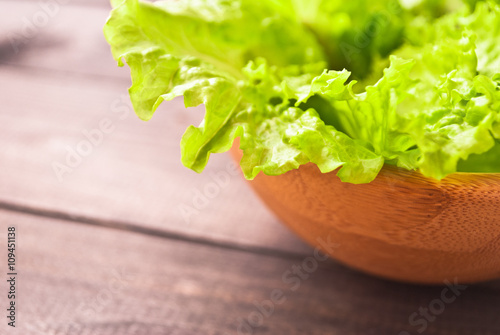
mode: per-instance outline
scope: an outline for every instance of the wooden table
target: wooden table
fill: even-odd
[[[101,31],[110,7],[105,0],[82,0],[58,1],[1,0],[0,5],[0,196],[0,310],[6,310],[7,226],[17,226],[17,328],[8,327],[3,313],[0,334],[115,334],[119,335],[138,334],[337,334],[341,335],[428,334],[500,334],[500,281],[468,286],[453,302],[436,311],[443,288],[406,285],[369,277],[331,261],[324,262],[297,286],[282,280],[283,276],[314,252],[280,224],[255,196],[241,177],[232,173],[231,159],[226,155],[214,156],[205,173],[199,175],[180,166],[179,139],[188,124],[198,124],[202,109],[184,110],[181,99],[162,106],[151,122],[142,122],[135,116],[125,94],[130,83],[128,69],[117,69]],[[430,306],[437,316],[419,317],[419,308]],[[72,150],[80,150],[84,157],[67,157]],[[104,124],[106,132],[100,136],[95,132]],[[216,174],[227,176],[218,185]],[[88,135],[95,141],[90,146],[86,143]],[[268,299],[280,297],[271,307]],[[210,197],[199,196],[211,189]]]

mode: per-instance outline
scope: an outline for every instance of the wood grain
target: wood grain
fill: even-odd
[[[103,228],[3,211],[0,211],[0,232],[5,231],[8,224],[15,224],[18,230],[19,268],[19,331],[24,335],[74,334],[67,329],[72,325],[76,334],[184,334],[236,334],[240,318],[244,319],[257,310],[253,303],[267,300],[273,290],[280,289],[288,300],[275,306],[274,312],[264,320],[263,326],[253,329],[253,334],[333,334],[346,335],[369,334],[399,334],[402,330],[416,335],[418,328],[407,323],[409,316],[441,295],[442,287],[419,287],[388,282],[360,274],[329,261],[322,262],[295,291],[291,290],[292,284],[283,282],[282,275],[294,265],[301,265],[305,258],[287,259],[265,256]],[[477,334],[490,335],[499,334],[500,291],[498,286],[485,284],[469,287],[432,322],[428,322],[425,334],[434,335],[456,334],[467,335]],[[0,257],[4,258],[5,249],[2,244]],[[3,280],[0,289],[5,290]]]

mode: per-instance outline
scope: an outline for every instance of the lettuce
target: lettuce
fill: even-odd
[[[333,0],[194,0],[146,2],[135,0],[113,0],[114,8],[104,28],[104,34],[119,65],[127,63],[131,70],[132,85],[129,91],[134,108],[141,119],[149,120],[161,103],[183,95],[185,107],[206,106],[205,118],[198,127],[189,126],[181,141],[182,163],[197,172],[203,171],[211,154],[228,151],[238,137],[243,156],[241,166],[246,178],[251,179],[261,172],[268,175],[279,175],[312,161],[324,173],[336,170],[343,181],[353,183],[368,183],[375,178],[384,164],[393,164],[408,169],[419,169],[424,175],[439,179],[455,172],[500,172],[500,47],[497,41],[500,31],[500,6],[494,1],[470,1],[465,6],[452,1],[377,1],[355,0],[347,2]]]

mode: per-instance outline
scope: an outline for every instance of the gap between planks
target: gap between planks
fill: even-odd
[[[300,260],[307,256],[306,254],[289,252],[281,250],[241,244],[225,242],[219,240],[185,235],[179,232],[167,230],[162,230],[118,220],[106,220],[78,214],[47,209],[38,208],[2,201],[0,201],[0,209],[2,210],[34,216],[69,221],[75,223],[132,232],[143,235],[150,236],[202,245],[217,248],[242,252],[289,260]]]

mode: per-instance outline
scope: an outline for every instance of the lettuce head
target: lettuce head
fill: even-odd
[[[119,65],[128,64],[133,82],[129,92],[136,113],[142,120],[149,120],[161,103],[182,95],[186,107],[204,105],[206,112],[201,124],[187,129],[181,141],[182,163],[197,172],[203,171],[211,154],[228,151],[237,137],[243,154],[241,168],[246,178],[251,179],[260,173],[277,176],[312,161],[324,174],[338,169],[338,176],[346,183],[369,183],[386,163],[412,170],[419,170],[426,176],[440,179],[455,172],[500,172],[500,5],[498,1],[362,0],[341,1],[337,0],[187,0],[147,2],[136,0],[113,0],[113,9],[104,29],[104,34]]]

